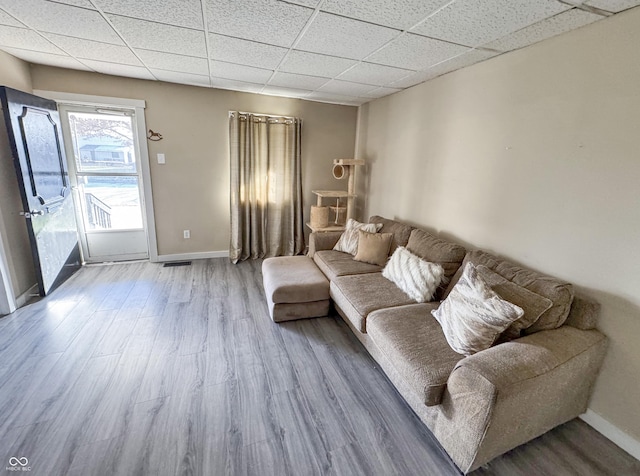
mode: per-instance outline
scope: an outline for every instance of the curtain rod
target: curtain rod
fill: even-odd
[[[263,114],[250,112],[236,111],[229,111],[230,116],[234,114],[247,115],[248,115],[271,118],[280,118],[293,120],[300,119],[293,116],[289,116],[270,114]]]

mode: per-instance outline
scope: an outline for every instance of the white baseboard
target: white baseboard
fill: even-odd
[[[15,298],[17,308],[23,307],[29,300],[35,296],[39,296],[39,291],[38,286],[39,285],[35,284],[25,292],[19,296]]]
[[[185,261],[201,259],[220,258],[229,258],[229,251],[212,251],[210,252],[204,252],[184,253],[176,254],[158,255],[158,262]]]
[[[589,409],[584,414],[580,415],[580,418],[604,436],[637,459],[640,460],[640,442],[611,423],[598,414]]]

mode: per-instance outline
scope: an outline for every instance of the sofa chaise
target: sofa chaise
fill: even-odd
[[[578,416],[586,410],[593,386],[606,351],[607,338],[595,328],[600,305],[586,297],[575,296],[571,284],[540,274],[483,251],[472,251],[420,229],[374,215],[369,222],[382,224],[380,232],[392,234],[390,255],[399,245],[427,261],[443,265],[445,279],[433,302],[417,303],[382,275],[383,267],[354,260],[352,255],[333,250],[341,232],[315,233],[310,234],[309,255],[330,282],[329,293],[336,310],[383,370],[405,400],[430,430],[462,472],[468,473],[504,453]],[[431,313],[450,292],[460,276],[463,265],[469,262],[489,268],[509,285],[518,285],[543,296],[551,302],[534,324],[513,340],[498,344],[469,356],[459,354],[448,344],[440,324]]]

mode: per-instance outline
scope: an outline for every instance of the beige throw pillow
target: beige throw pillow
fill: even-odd
[[[500,334],[506,330],[511,324],[521,318],[524,313],[523,309],[501,298],[479,275],[475,266],[471,263],[467,263],[459,280],[448,296],[441,304],[438,309],[431,311],[442,327],[447,341],[453,350],[464,355],[470,355],[486,349],[492,346]]]
[[[399,246],[394,252],[382,272],[383,276],[392,282],[406,294],[417,302],[427,302],[433,299],[433,297],[444,275],[444,269],[438,264],[428,262],[409,252],[406,248]]]
[[[518,306],[523,309],[524,315],[509,326],[500,337],[500,340],[512,340],[520,337],[522,330],[526,329],[536,322],[541,315],[549,309],[554,304],[550,300],[540,295],[510,281],[482,264],[476,267],[479,274],[491,288],[494,291],[502,298]]]
[[[384,266],[387,260],[391,243],[393,237],[393,233],[369,233],[361,229],[357,231],[359,234],[357,252],[354,258],[354,260],[368,263],[380,266]]]
[[[522,332],[526,335],[539,331],[558,328],[564,323],[570,311],[574,293],[571,284],[553,277],[541,274],[513,263],[497,256],[481,250],[475,250],[467,253],[460,269],[456,272],[443,295],[443,300],[455,285],[467,262],[471,262],[476,266],[484,265],[514,283],[546,298],[552,302],[552,306],[540,316],[536,322]]]
[[[359,222],[353,219],[348,219],[345,230],[334,247],[333,250],[344,252],[353,255],[357,253],[359,235],[358,234],[358,230],[362,229],[364,231],[372,233],[379,231],[383,224],[367,224]]]

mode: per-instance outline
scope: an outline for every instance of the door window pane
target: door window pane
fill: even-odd
[[[50,112],[25,107],[25,113],[19,119],[23,134],[22,138],[26,151],[26,158],[29,168],[23,172],[31,175],[31,194],[38,199],[41,205],[47,204],[62,200],[67,189],[66,174],[60,148],[60,143],[58,139],[58,127],[51,117]]]
[[[69,122],[74,148],[74,155],[77,171],[88,173],[96,172],[103,173],[136,173],[136,160],[134,148],[133,134],[131,117],[126,116],[90,113],[69,112]]]
[[[78,184],[83,206],[83,213],[85,224],[87,230],[130,229],[139,229],[143,228],[138,180],[137,176],[78,176]]]

